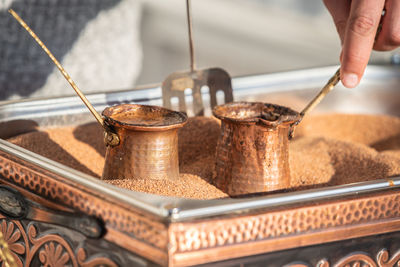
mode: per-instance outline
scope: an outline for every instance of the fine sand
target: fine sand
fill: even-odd
[[[295,137],[290,143],[291,189],[298,190],[305,188],[344,184],[390,177],[400,174],[400,118],[380,115],[362,115],[331,114],[327,115],[316,115],[308,117],[302,121],[296,130]],[[162,181],[149,179],[143,180],[109,180],[105,182],[121,187],[137,191],[161,195],[201,199],[208,199],[226,197],[228,196],[210,183],[215,163],[214,156],[219,133],[219,121],[213,118],[203,117],[189,118],[188,122],[179,132],[180,179],[176,181]],[[105,150],[102,129],[95,123],[73,127],[55,128],[19,135],[8,140],[14,143],[39,154],[78,170],[96,177],[101,177],[104,161]]]

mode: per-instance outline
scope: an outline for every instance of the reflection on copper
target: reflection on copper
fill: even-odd
[[[177,130],[187,122],[187,117],[184,113],[169,110],[161,107],[130,104],[125,104],[106,108],[102,114],[107,125],[119,136],[120,142],[117,146],[107,146],[105,164],[103,172],[102,179],[178,179],[179,173],[178,150],[178,139]]]
[[[290,184],[290,177],[288,147],[289,135],[293,127],[300,121],[301,117],[299,113],[283,106],[256,102],[252,103],[246,102],[239,102],[218,106],[213,109],[213,115],[221,120],[221,134],[218,142],[216,156],[216,166],[214,178],[214,184],[222,190],[232,196],[236,195],[277,190],[287,188]]]

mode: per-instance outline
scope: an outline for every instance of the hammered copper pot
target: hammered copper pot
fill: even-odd
[[[105,163],[102,179],[178,179],[179,175],[178,142],[177,130],[187,122],[187,116],[183,113],[170,110],[161,107],[132,104],[124,104],[106,108],[102,114],[104,116],[106,124],[118,135],[120,141],[118,145],[114,146],[108,145],[106,150]]]
[[[288,188],[290,184],[289,153],[288,149],[289,135],[292,130],[292,127],[300,121],[301,117],[298,112],[282,106],[255,102],[239,102],[218,106],[213,109],[213,115],[221,120],[221,132],[217,146],[216,157],[216,165],[214,177],[214,184],[222,190],[232,196],[237,195],[260,192],[265,192]]]

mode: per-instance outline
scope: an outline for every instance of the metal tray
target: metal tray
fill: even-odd
[[[316,189],[243,198],[210,200],[194,200],[166,197],[125,190],[106,183],[14,145],[4,140],[0,140],[0,182],[24,191],[25,196],[37,195],[42,205],[57,210],[67,209],[72,212],[80,211],[103,219],[107,232],[104,239],[161,265],[191,265],[259,254],[274,251],[400,230],[400,211],[387,204],[382,208],[381,203],[397,203],[400,197],[396,191],[400,186],[400,177]],[[321,68],[235,78],[233,80],[234,100],[261,101],[290,106],[299,111],[313,97],[338,67]],[[319,105],[315,112],[333,112],[400,115],[400,68],[392,66],[369,66],[359,88],[350,90],[339,86]],[[77,125],[93,121],[92,117],[77,97],[30,100],[4,103],[0,108],[0,137],[4,138],[30,131],[35,127]],[[97,110],[101,110],[108,106],[123,103],[162,105],[161,87],[87,95]],[[28,183],[34,176],[28,174],[25,183],[11,174],[16,170],[23,173],[31,171],[54,184],[54,192]],[[350,214],[351,219],[346,219],[335,222],[331,217],[341,213]],[[270,229],[266,230],[257,226],[266,220],[272,220],[278,225],[266,224]],[[366,206],[370,209],[355,216],[358,205]],[[367,228],[372,223],[390,228]],[[88,206],[93,204],[105,212],[94,211]],[[328,210],[331,218],[325,222],[321,221]],[[139,222],[144,225],[144,234],[137,229]],[[64,190],[74,197],[74,201],[64,195]],[[101,200],[112,206],[99,206]],[[116,232],[122,233],[124,237],[118,240]],[[286,228],[282,226],[285,222],[292,225]],[[207,103],[207,91],[202,94]],[[127,245],[127,239],[137,243]],[[132,228],[124,223],[133,223]],[[192,99],[188,94],[187,103]],[[211,114],[209,108],[205,114]],[[364,231],[352,231],[357,228]],[[298,220],[294,225],[291,220]],[[334,236],[332,230],[338,231]]]

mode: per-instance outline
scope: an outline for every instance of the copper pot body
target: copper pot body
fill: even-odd
[[[104,109],[103,114],[106,123],[118,136],[121,142],[116,146],[107,146],[105,160],[105,164],[103,172],[102,179],[179,179],[178,138],[177,130],[187,122],[187,116],[182,113],[169,110],[161,107],[130,104],[124,104]]]
[[[265,192],[288,188],[290,184],[289,151],[289,135],[292,127],[300,121],[301,117],[297,112],[285,107],[271,104],[242,102],[238,102],[215,107],[213,111],[214,116],[221,119],[221,132],[218,143],[216,153],[216,165],[214,179],[214,184],[219,188],[231,196],[261,192]]]

